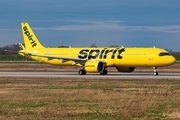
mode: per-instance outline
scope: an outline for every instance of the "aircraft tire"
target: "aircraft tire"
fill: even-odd
[[[107,75],[108,71],[105,69],[99,73],[102,75]]]
[[[158,72],[154,72],[153,75],[156,76],[158,75]]]
[[[81,70],[78,71],[78,74],[81,75],[86,75],[86,70],[81,69]]]

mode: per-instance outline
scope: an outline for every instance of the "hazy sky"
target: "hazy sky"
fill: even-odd
[[[180,51],[180,0],[0,0],[0,38],[1,42],[0,46],[2,46],[19,42],[23,42],[23,41],[20,23],[23,22],[28,22],[34,31],[37,37],[45,47],[56,47],[61,44],[66,45],[73,47],[88,47],[94,43],[99,47],[108,47],[111,45],[115,45],[127,47],[150,47],[154,46],[166,49],[171,49],[174,51]]]

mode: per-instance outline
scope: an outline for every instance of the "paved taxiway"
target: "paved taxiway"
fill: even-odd
[[[179,79],[180,81],[180,73],[159,73],[159,75],[157,76],[153,76],[152,73],[120,73],[116,72],[108,73],[108,75],[101,75],[97,73],[87,73],[87,75],[78,75],[78,73],[76,72],[0,72],[0,77],[12,77],[16,78],[16,77],[33,78],[88,78],[105,79]]]

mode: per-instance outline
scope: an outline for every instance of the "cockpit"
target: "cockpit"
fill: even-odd
[[[169,56],[171,55],[167,52],[162,52],[158,54],[160,55],[158,56]]]

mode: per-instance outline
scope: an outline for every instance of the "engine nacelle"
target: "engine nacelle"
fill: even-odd
[[[133,72],[135,69],[135,67],[116,67],[116,69],[120,72]]]
[[[101,61],[89,61],[85,63],[84,69],[88,72],[100,72],[104,70],[104,63]]]

